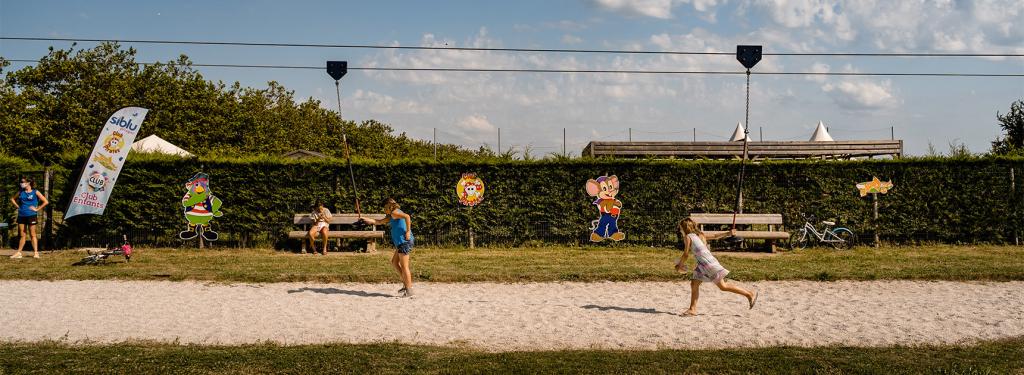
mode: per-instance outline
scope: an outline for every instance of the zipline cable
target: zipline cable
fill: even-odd
[[[348,70],[379,71],[415,71],[438,72],[467,72],[490,73],[557,73],[570,74],[574,73],[591,74],[654,74],[677,75],[745,75],[744,71],[695,71],[673,70],[619,70],[597,69],[550,69],[528,68],[517,69],[513,68],[414,68],[392,67],[349,67]],[[822,76],[891,76],[924,77],[1024,77],[1024,73],[893,73],[849,72],[750,72],[754,75],[782,75],[786,76],[797,75]],[[227,68],[295,69],[322,69],[322,67],[290,65],[215,64],[188,64],[194,67]],[[10,62],[31,63],[39,63],[41,60],[21,59],[9,59]],[[140,62],[136,65],[177,65],[165,63],[148,63]]]
[[[687,55],[732,56],[731,52],[691,51],[613,50],[609,49],[565,49],[470,47],[428,46],[404,46],[361,44],[329,44],[295,43],[245,42],[132,39],[65,38],[49,37],[0,37],[0,40],[23,41],[80,42],[143,44],[204,45],[217,46],[326,48],[413,50],[440,51],[514,52],[549,53],[623,54],[648,55]],[[867,57],[968,57],[972,58],[1013,57],[1024,57],[1024,53],[942,53],[920,52],[888,53],[826,52],[778,52],[762,54],[768,56]]]

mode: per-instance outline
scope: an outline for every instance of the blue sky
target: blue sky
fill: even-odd
[[[710,51],[734,52],[736,44],[762,44],[767,52],[907,52],[1024,53],[1024,2],[1017,0],[965,1],[667,0],[581,0],[501,2],[447,1],[340,2],[336,1],[165,1],[0,1],[0,33],[4,36],[349,44]],[[633,140],[690,140],[696,127],[698,140],[723,140],[743,118],[743,76],[688,76],[399,72],[392,73],[353,71],[343,79],[343,116],[354,120],[378,119],[413,137],[429,139],[437,127],[438,141],[476,147],[495,146],[497,129],[501,128],[503,148],[532,148],[534,155],[561,151],[562,128],[567,128],[569,152],[577,154],[588,141],[624,139],[633,127]],[[949,142],[962,142],[975,152],[985,151],[999,132],[994,114],[1007,111],[1011,102],[1024,98],[1024,78],[754,76],[751,94],[752,139],[764,128],[764,140],[800,140],[808,138],[819,120],[826,122],[836,140],[888,138],[890,125],[911,154],[923,154],[930,142],[943,151]],[[469,67],[671,70],[740,70],[733,57],[608,55],[161,45],[139,45],[139,61],[165,61],[187,53],[195,63],[321,66],[326,60],[348,60],[353,67]],[[768,71],[1024,73],[1024,58],[987,59],[967,58],[920,59],[884,58],[766,57],[754,70]],[[329,107],[334,101],[333,84],[323,71],[199,68],[208,79],[262,86],[272,79],[294,90],[299,98],[314,97]],[[34,59],[46,54],[47,42],[0,41],[0,56],[11,59]]]

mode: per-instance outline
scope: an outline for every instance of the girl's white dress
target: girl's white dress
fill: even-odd
[[[715,282],[724,278],[729,273],[711,253],[706,245],[697,234],[691,233],[686,236],[690,239],[691,246],[696,262],[696,266],[690,279],[706,282]]]

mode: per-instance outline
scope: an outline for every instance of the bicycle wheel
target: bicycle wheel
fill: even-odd
[[[809,240],[808,235],[806,229],[802,229],[792,234],[789,241],[789,245],[791,250],[802,250],[806,248],[808,244]]]
[[[832,237],[830,242],[834,248],[841,250],[849,249],[855,245],[856,238],[852,231],[846,228],[835,228],[831,233]]]

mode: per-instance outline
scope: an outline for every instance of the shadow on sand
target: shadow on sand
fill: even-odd
[[[306,292],[310,292],[324,294],[339,294],[363,297],[395,297],[391,295],[379,293],[372,293],[363,291],[347,290],[332,288],[313,288],[305,287],[300,289],[288,290],[288,294]]]
[[[586,309],[604,311],[617,311],[637,313],[654,314],[661,314],[674,315],[678,316],[680,314],[669,312],[659,311],[653,308],[635,308],[629,307],[607,306],[601,306],[590,304],[592,305],[585,305],[580,308]]]

